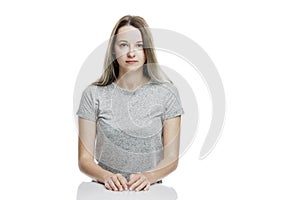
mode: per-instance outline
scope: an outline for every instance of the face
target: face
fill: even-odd
[[[142,66],[145,62],[146,58],[143,47],[143,41],[141,33],[138,29],[132,26],[122,26],[118,31],[118,32],[114,46],[114,52],[118,63],[120,68],[122,68],[121,70],[129,71],[130,70],[135,70]]]

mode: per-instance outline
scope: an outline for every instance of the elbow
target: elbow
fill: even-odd
[[[177,154],[176,155],[174,154],[170,154],[164,157],[165,163],[169,170],[172,171],[176,170],[178,166],[179,160],[179,158]]]
[[[78,167],[81,172],[84,172],[85,167],[85,163],[82,159],[78,159]]]
[[[172,170],[175,171],[177,169],[179,161],[178,157],[173,163],[172,166]]]
[[[169,167],[170,171],[175,171],[177,169],[179,161],[178,157],[174,158],[170,161],[172,162],[169,162]]]
[[[90,162],[92,162],[88,159],[83,157],[79,157],[78,161],[78,165],[79,169],[81,172],[85,172],[88,167]]]

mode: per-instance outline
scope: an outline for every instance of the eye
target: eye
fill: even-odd
[[[138,48],[143,48],[143,43],[140,43],[138,44],[137,45]]]
[[[125,43],[121,43],[120,45],[119,43],[120,47],[124,47],[129,46]]]

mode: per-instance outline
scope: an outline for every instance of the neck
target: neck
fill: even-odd
[[[136,89],[138,87],[147,83],[150,79],[144,76],[143,73],[143,69],[141,66],[139,69],[125,72],[121,71],[119,71],[119,75],[116,81],[115,82],[121,87],[125,89],[132,90]]]

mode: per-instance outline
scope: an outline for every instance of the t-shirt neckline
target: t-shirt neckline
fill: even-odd
[[[149,81],[144,84],[140,86],[139,86],[133,90],[129,90],[121,87],[116,84],[117,83],[113,82],[112,83],[115,89],[117,89],[122,92],[128,94],[135,94],[137,91],[150,84],[154,82],[150,79]]]

